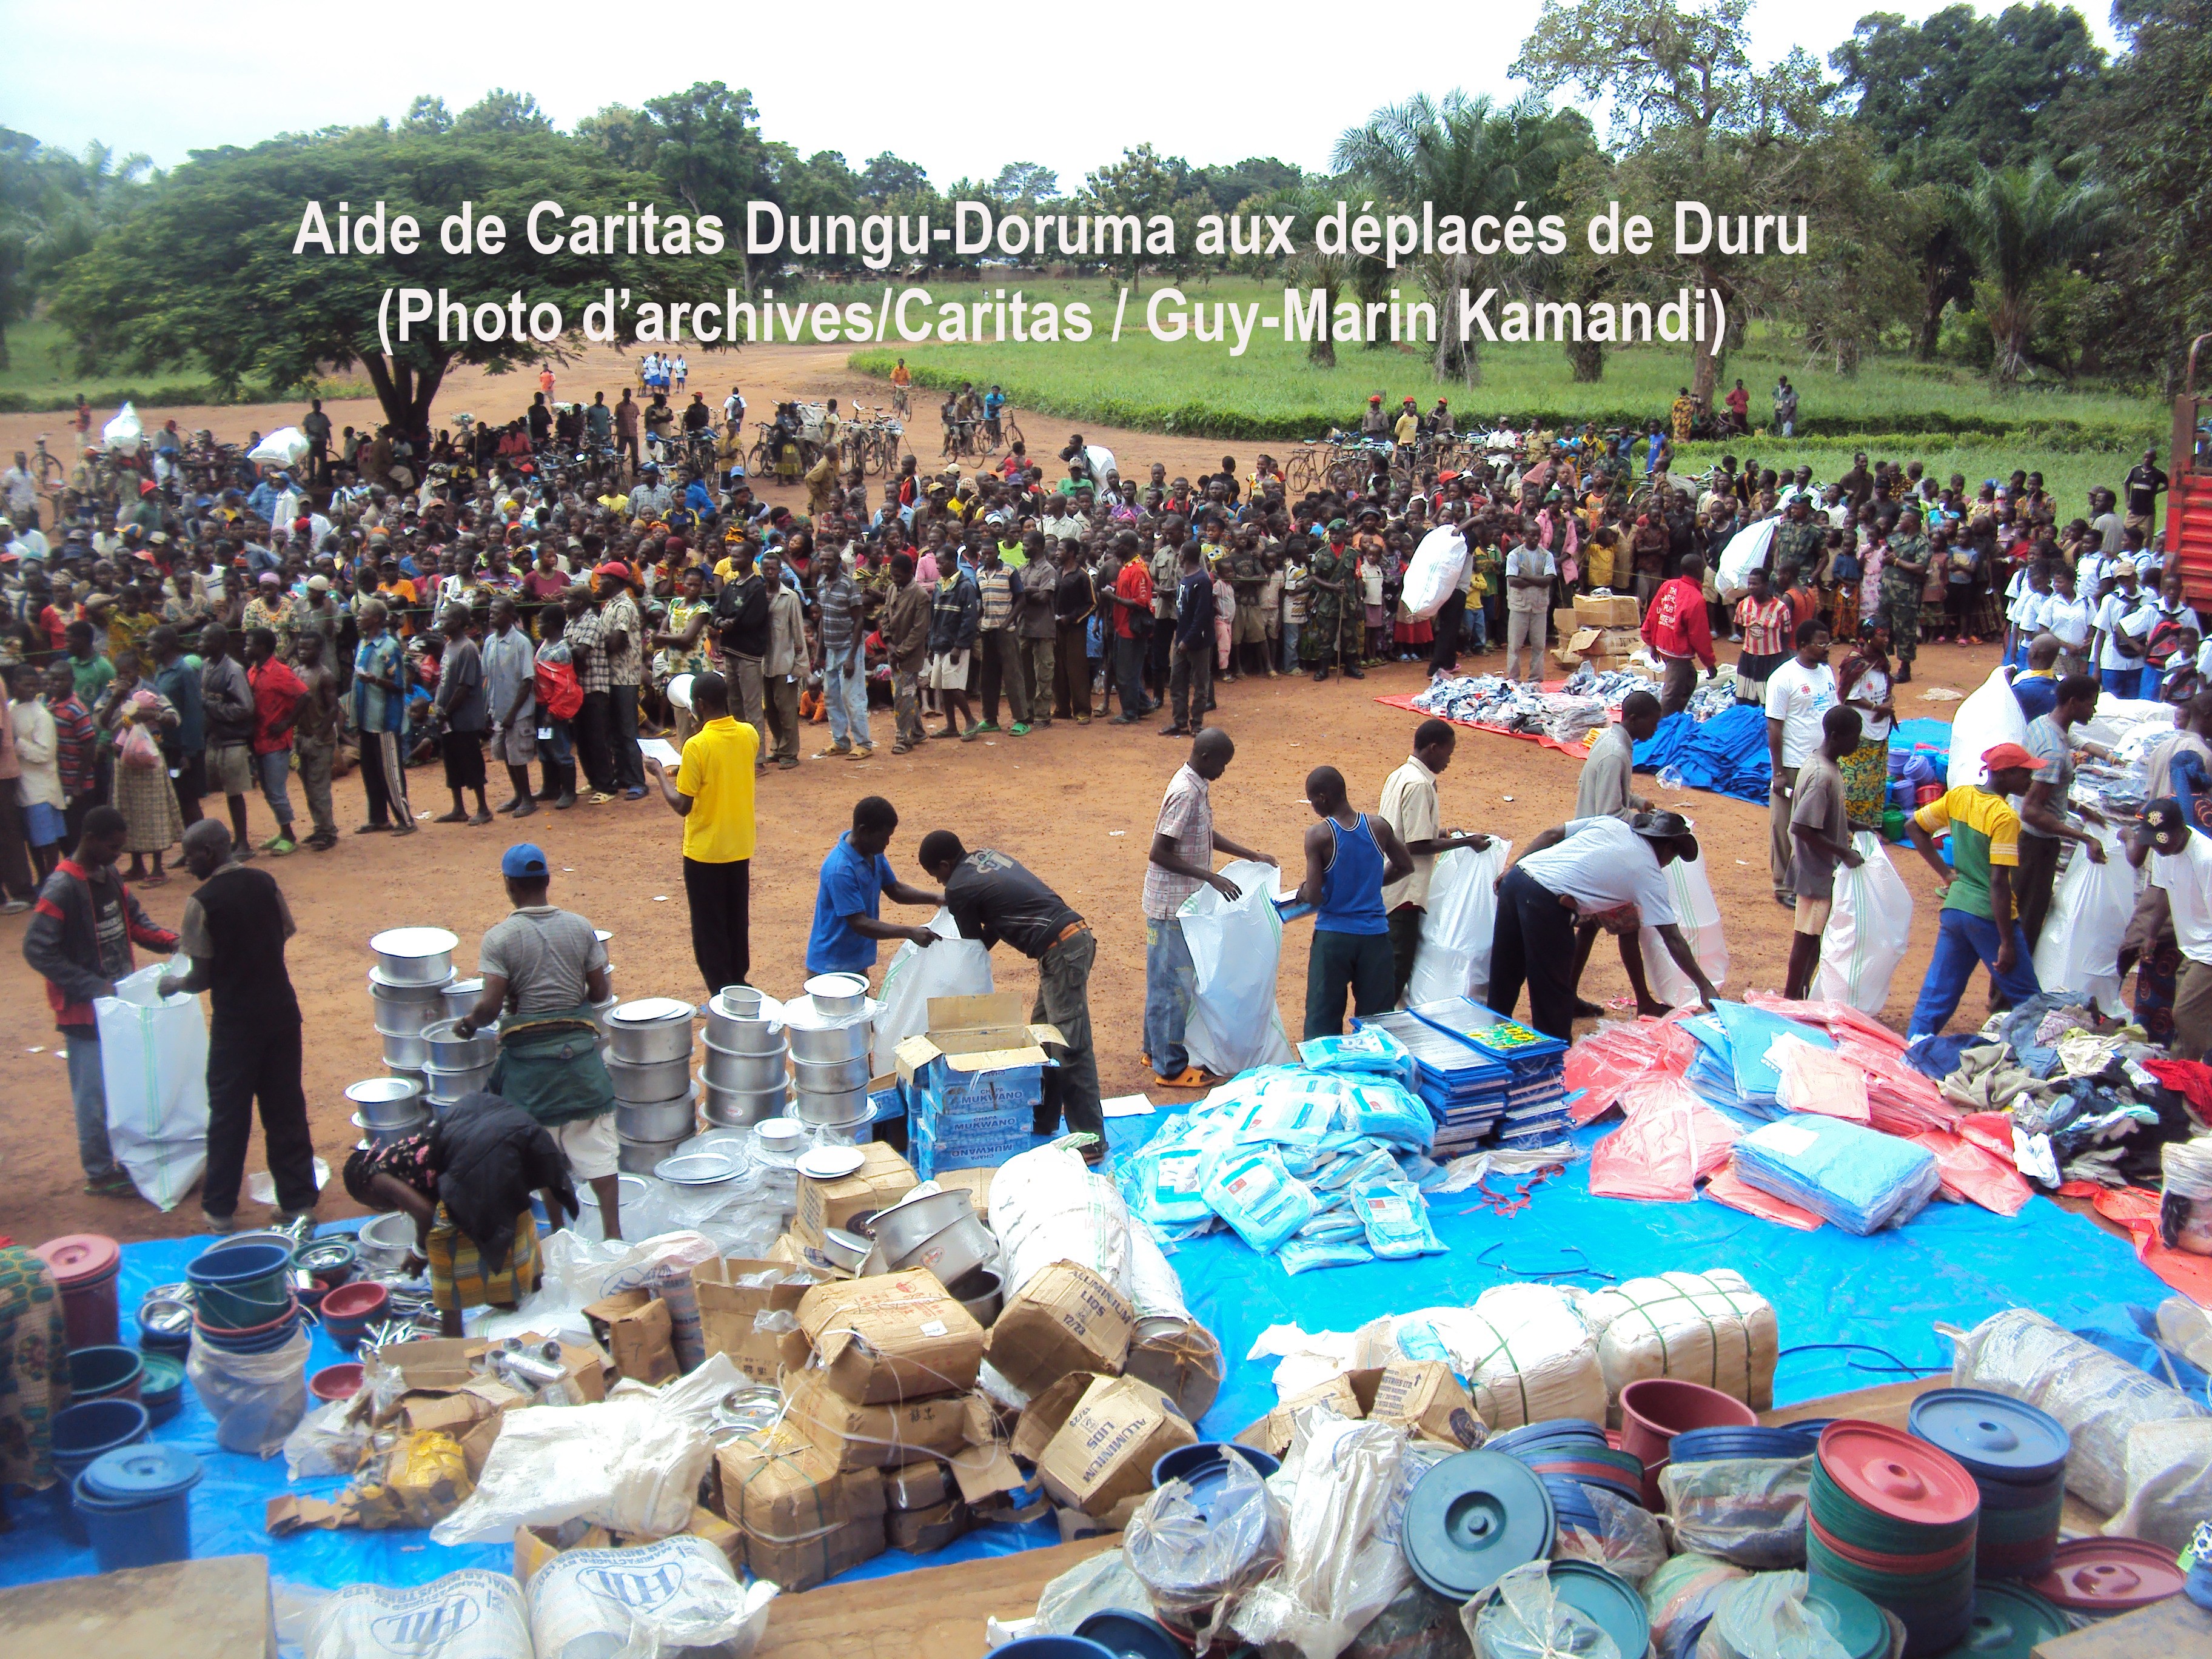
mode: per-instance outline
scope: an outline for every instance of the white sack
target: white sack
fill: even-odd
[[[1771,518],[1761,520],[1736,532],[1722,552],[1716,572],[1717,583],[1723,594],[1747,591],[1747,573],[1765,562],[1779,520]]]
[[[305,1659],[535,1659],[522,1592],[509,1573],[465,1569],[420,1585],[398,1589],[356,1583],[325,1596],[316,1612],[305,1646]]]
[[[1960,704],[1953,723],[1946,787],[1982,783],[1987,775],[1980,757],[1990,748],[2005,742],[2026,746],[2028,722],[2001,666]]]
[[[1705,870],[1705,854],[1694,862],[1676,858],[1662,870],[1676,913],[1677,923],[1698,963],[1715,987],[1725,985],[1730,963],[1719,912]],[[1659,1000],[1676,1007],[1695,1005],[1700,996],[1696,987],[1676,965],[1653,926],[1639,929],[1639,943],[1650,988]]]
[[[1837,866],[1832,909],[1823,939],[1812,995],[1816,1000],[1841,1001],[1869,1015],[1879,1015],[1886,1006],[1893,977],[1907,946],[1913,909],[1911,896],[1877,836],[1865,830],[1853,833],[1850,842],[1865,861],[1856,870]]]
[[[247,459],[256,464],[289,468],[304,461],[311,451],[310,442],[297,428],[287,427],[270,432],[248,453]]]
[[[535,1572],[526,1590],[530,1633],[537,1659],[661,1659],[661,1656],[712,1652],[717,1659],[746,1659],[761,1640],[778,1586],[764,1580],[741,1585],[720,1549],[702,1538],[681,1534],[641,1547],[564,1551]]]
[[[1273,1653],[1291,1651],[1303,1659],[1334,1659],[1362,1629],[1411,1582],[1397,1531],[1402,1511],[1400,1476],[1407,1455],[1407,1436],[1389,1424],[1316,1418],[1305,1423],[1280,1474],[1269,1482],[1271,1491],[1288,1490],[1288,1525],[1282,1562],[1264,1581],[1237,1599],[1227,1622],[1235,1633]]]
[[[1073,1146],[1059,1141],[1010,1158],[994,1174],[988,1195],[988,1227],[1000,1243],[1003,1295],[1010,1301],[1036,1272],[1065,1260],[1091,1269],[1126,1297],[1131,1295],[1131,1219],[1124,1200],[1110,1177],[1088,1168]]]
[[[1595,1338],[1611,1413],[1617,1421],[1619,1393],[1629,1382],[1646,1378],[1671,1377],[1715,1389],[1760,1411],[1771,1407],[1779,1335],[1773,1307],[1732,1269],[1717,1268],[1703,1273],[1680,1272],[1632,1279],[1593,1293],[1581,1307],[1583,1317]]]
[[[2106,857],[2102,866],[2093,862],[2078,845],[2054,888],[2047,917],[2033,957],[2037,981],[2044,991],[2087,998],[2107,1015],[2125,1019],[2129,1012],[2120,996],[2117,955],[2136,902],[2136,872],[2127,860],[2120,839],[2109,827],[2091,826]]]
[[[888,966],[879,990],[880,1006],[874,1024],[872,1073],[879,1077],[895,1070],[894,1050],[900,1041],[927,1031],[929,999],[987,994],[994,989],[989,949],[980,940],[962,939],[949,911],[941,908],[927,925],[940,941],[926,948],[909,940],[902,942]]]
[[[657,1539],[681,1531],[690,1523],[698,1486],[712,1459],[713,1445],[701,1431],[646,1401],[629,1399],[513,1413],[506,1419],[474,1490],[460,1505],[432,1528],[432,1540],[443,1545],[506,1542],[522,1526],[555,1525],[575,1517],[618,1533]]]
[[[105,446],[110,452],[135,455],[143,447],[143,428],[132,404],[125,402],[114,417],[104,426],[102,434]]]
[[[1497,911],[1496,884],[1511,855],[1512,842],[1494,837],[1490,847],[1480,851],[1461,847],[1438,855],[1433,869],[1415,962],[1402,1006],[1411,1007],[1465,995],[1480,1000],[1486,994]]]
[[[2199,1522],[2212,1515],[2212,1419],[2139,1422],[2127,1435],[2124,1458],[2126,1498],[2124,1508],[2104,1527],[2106,1535],[2144,1539],[2178,1554],[2191,1539]]]
[[[1195,995],[1185,1032],[1185,1046],[1193,1066],[1225,1078],[1258,1066],[1292,1063],[1292,1052],[1276,1005],[1276,984],[1282,926],[1271,898],[1278,870],[1256,861],[1238,860],[1218,872],[1241,890],[1237,902],[1225,901],[1212,886],[1203,885],[1180,907],[1179,917],[1195,971]]]
[[[1401,599],[1409,614],[1416,620],[1432,617],[1453,592],[1464,590],[1468,572],[1468,553],[1463,536],[1455,526],[1442,523],[1426,532],[1405,570]]]
[[[94,1009],[100,1037],[108,1133],[116,1160],[130,1175],[141,1196],[164,1212],[173,1209],[198,1180],[205,1167],[209,1107],[206,1081],[208,1034],[198,997],[179,994],[161,1000],[154,989],[166,966],[156,963],[118,981],[116,996],[95,999]]]

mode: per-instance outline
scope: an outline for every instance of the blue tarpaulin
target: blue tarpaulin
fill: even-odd
[[[2123,1241],[2049,1201],[2034,1201],[2010,1219],[1966,1204],[1934,1203],[1903,1228],[1858,1239],[1832,1227],[1805,1234],[1702,1200],[1688,1204],[1643,1203],[1592,1196],[1585,1163],[1532,1189],[1526,1208],[1501,1217],[1474,1191],[1431,1197],[1431,1219],[1448,1254],[1290,1276],[1226,1232],[1183,1243],[1172,1254],[1193,1315],[1219,1337],[1228,1371],[1219,1397],[1200,1426],[1205,1437],[1227,1438],[1273,1406],[1273,1360],[1244,1361],[1256,1338],[1273,1323],[1346,1331],[1375,1316],[1429,1305],[1471,1303],[1484,1289],[1511,1280],[1581,1271],[1557,1281],[1595,1290],[1607,1280],[1666,1271],[1734,1267],[1775,1306],[1784,1352],[1775,1382],[1782,1404],[1898,1379],[1854,1367],[1884,1363],[1868,1354],[1794,1347],[1831,1343],[1870,1344],[1917,1368],[1948,1367],[1949,1348],[1934,1332],[1938,1322],[1966,1328],[2008,1306],[2030,1305],[2065,1327],[2136,1335],[2129,1306],[2154,1307],[2169,1293]],[[261,1525],[266,1501],[289,1490],[327,1498],[344,1485],[334,1477],[287,1486],[282,1457],[259,1462],[216,1449],[212,1423],[186,1390],[185,1409],[155,1435],[204,1457],[207,1479],[191,1496],[195,1554],[265,1553],[279,1582],[325,1589],[358,1582],[414,1584],[464,1567],[510,1569],[506,1547],[439,1547],[420,1532],[315,1532],[270,1540]],[[15,1504],[15,1529],[0,1536],[0,1583],[19,1583],[94,1571],[92,1554],[58,1538],[43,1497]],[[1057,1528],[1048,1522],[980,1528],[932,1556],[888,1553],[846,1577],[873,1577],[1056,1543]],[[125,1247],[119,1290],[125,1321],[149,1288],[183,1279],[185,1266],[210,1239],[155,1241]],[[318,1331],[310,1371],[344,1357]]]

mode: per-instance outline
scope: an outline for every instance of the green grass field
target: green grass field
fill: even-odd
[[[884,375],[901,354],[921,386],[947,388],[964,379],[1002,385],[1018,409],[1164,432],[1244,440],[1308,438],[1353,418],[1370,392],[1415,397],[1425,409],[1442,391],[1466,425],[1471,418],[1637,425],[1664,412],[1690,372],[1685,349],[1655,344],[1612,351],[1600,382],[1577,384],[1558,344],[1484,344],[1480,385],[1441,386],[1431,378],[1425,349],[1339,347],[1335,368],[1312,367],[1304,347],[1260,330],[1243,356],[1231,357],[1225,344],[1158,339],[1141,331],[1145,303],[1164,285],[1155,282],[1131,298],[1121,341],[1109,343],[1115,290],[1096,281],[1021,283],[1028,297],[1089,301],[1097,332],[1086,344],[924,345],[864,350],[850,359],[855,370]],[[2112,458],[2161,438],[2169,416],[2155,398],[2108,389],[2030,387],[2000,393],[1963,368],[1882,357],[1848,379],[1813,363],[1780,331],[1759,326],[1726,366],[1751,391],[1753,419],[1766,417],[1777,375],[1788,374],[1801,392],[1800,428],[1818,454],[1883,439],[1899,449],[1944,441],[1942,468],[1978,478],[2040,464],[2048,476],[2106,477]],[[1231,301],[1279,309],[1280,289],[1238,280],[1188,286],[1191,303]],[[973,284],[931,285],[937,298],[973,299]]]
[[[62,328],[48,319],[39,318],[9,327],[6,337],[10,366],[0,371],[0,411],[25,412],[67,410],[80,391],[96,406],[112,407],[127,398],[170,404],[196,404],[214,401],[212,392],[195,368],[187,366],[149,372],[82,373],[75,367],[75,354]]]

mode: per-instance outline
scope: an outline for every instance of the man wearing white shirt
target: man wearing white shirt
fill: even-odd
[[[1516,658],[1525,646],[1528,658],[1528,678],[1540,682],[1542,653],[1547,635],[1549,597],[1556,568],[1549,550],[1533,542],[1509,550],[1504,561],[1508,617],[1507,649],[1504,677],[1509,682],[1516,679]]]
[[[1766,682],[1765,703],[1771,778],[1770,794],[1770,872],[1777,902],[1794,911],[1796,901],[1792,872],[1793,849],[1791,824],[1796,772],[1821,744],[1823,715],[1838,702],[1834,672],[1829,665],[1831,635],[1827,623],[1816,618],[1802,623],[1795,631],[1795,654],[1774,671]]]
[[[2146,643],[2153,619],[2147,597],[2139,586],[2134,564],[2124,559],[2117,562],[2117,587],[2100,600],[2094,621],[2097,640],[2096,659],[2100,678],[2105,690],[2118,696],[2131,699],[2139,697]]]
[[[2178,799],[2166,796],[2149,802],[2143,811],[2144,830],[2148,831],[2151,885],[2165,893],[2183,960],[2173,992],[2172,1054],[2179,1060],[2203,1060],[2212,1048],[2212,837],[2191,827]]]

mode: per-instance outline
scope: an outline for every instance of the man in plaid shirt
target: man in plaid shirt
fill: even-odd
[[[867,760],[873,753],[870,733],[865,666],[865,594],[845,570],[840,552],[827,548],[817,554],[818,582],[816,599],[823,695],[831,730],[832,745],[813,757]]]
[[[628,566],[611,561],[599,568],[604,602],[599,617],[602,645],[610,684],[611,763],[613,782],[627,800],[641,799],[646,793],[641,755],[638,744],[639,690],[643,676],[642,623],[632,591],[636,580]]]
[[[46,707],[56,725],[57,769],[64,799],[65,844],[75,848],[81,838],[84,814],[95,801],[97,790],[97,732],[92,717],[75,693],[74,677],[65,659],[57,659],[46,668],[45,681]]]
[[[592,792],[586,799],[594,805],[613,800],[616,786],[611,747],[612,680],[608,653],[604,643],[604,618],[586,592],[578,590],[567,603],[569,617],[566,636],[583,695],[575,721],[576,745]]]

